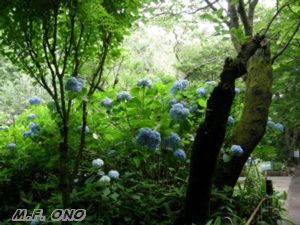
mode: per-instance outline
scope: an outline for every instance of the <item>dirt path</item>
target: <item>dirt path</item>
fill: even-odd
[[[287,218],[294,223],[296,224],[294,225],[300,225],[300,165],[299,165],[296,170],[296,174],[295,175],[292,179],[289,189],[288,193],[287,208],[288,212],[288,216]]]

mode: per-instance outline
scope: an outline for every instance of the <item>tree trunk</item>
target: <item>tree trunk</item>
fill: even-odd
[[[222,188],[226,186],[234,187],[246,161],[265,133],[267,121],[268,120],[269,108],[272,97],[272,70],[271,59],[269,49],[265,48],[266,49],[259,49],[249,61],[247,67],[248,77],[247,75],[246,89],[243,113],[239,122],[233,131],[232,137],[229,143],[232,144],[239,145],[243,148],[244,152],[242,156],[235,156],[228,162],[219,161],[217,172],[214,180],[217,187]]]
[[[71,202],[70,193],[71,193],[70,180],[70,171],[68,167],[68,151],[69,145],[68,140],[68,136],[69,130],[68,132],[68,127],[65,123],[62,129],[61,127],[61,134],[62,140],[60,144],[59,145],[59,168],[60,172],[59,187],[62,194],[62,200],[63,208],[67,208],[70,206]]]
[[[230,111],[235,94],[234,89],[235,80],[246,73],[246,65],[250,57],[261,47],[260,44],[264,37],[257,36],[246,45],[243,46],[241,51],[235,59],[226,59],[221,76],[221,80],[219,84],[214,90],[208,101],[207,105],[205,121],[200,125],[196,135],[192,150],[189,181],[186,196],[186,203],[185,208],[186,224],[196,223],[198,225],[205,225],[209,217],[210,201],[210,195],[212,184],[212,179],[215,169],[219,153],[224,140],[227,122]]]

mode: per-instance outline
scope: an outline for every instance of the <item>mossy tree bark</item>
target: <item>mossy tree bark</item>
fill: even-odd
[[[235,59],[226,59],[221,76],[220,74],[221,80],[219,84],[214,90],[207,103],[206,116],[204,121],[199,127],[195,139],[192,150],[189,181],[187,190],[185,211],[186,215],[186,224],[190,224],[194,223],[198,225],[205,225],[209,217],[210,201],[210,197],[213,175],[215,171],[219,153],[223,143],[226,131],[227,121],[235,94],[235,80],[246,73],[246,66],[249,59],[256,51],[262,47],[261,43],[264,37],[260,36],[256,36],[254,39],[242,47],[241,51]]]
[[[243,148],[244,152],[242,156],[235,156],[228,162],[219,161],[218,167],[215,178],[215,183],[218,188],[222,188],[226,186],[234,187],[246,161],[265,133],[267,121],[268,120],[269,108],[272,97],[272,67],[269,49],[265,48],[266,49],[260,49],[252,56],[247,65],[247,74],[246,89],[243,112],[240,120],[233,131],[232,136],[228,143],[228,145],[234,144],[239,145]]]

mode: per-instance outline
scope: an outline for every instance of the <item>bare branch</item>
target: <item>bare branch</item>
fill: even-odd
[[[241,20],[243,24],[245,35],[248,36],[252,37],[252,28],[249,22],[248,16],[247,16],[245,8],[244,0],[239,0],[238,3],[238,10]]]

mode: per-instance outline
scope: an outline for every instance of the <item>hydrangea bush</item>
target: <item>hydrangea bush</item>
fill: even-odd
[[[145,224],[171,224],[169,211],[165,206],[172,208],[174,215],[180,211],[181,204],[184,200],[184,190],[188,174],[190,153],[198,124],[203,121],[207,98],[215,85],[215,82],[193,84],[185,81],[166,82],[162,81],[154,82],[142,78],[136,86],[117,89],[108,89],[104,92],[97,92],[90,103],[86,140],[86,146],[83,152],[84,160],[78,172],[72,179],[74,187],[74,205],[87,204],[91,207],[91,215],[97,215],[97,209],[101,207],[101,217],[87,216],[86,222],[90,224],[108,224],[116,222],[123,224],[133,224],[137,215],[142,218],[149,215],[145,220]],[[53,102],[41,102],[14,119],[11,125],[1,124],[0,133],[1,153],[5,159],[5,165],[0,164],[9,178],[6,182],[0,183],[0,189],[6,192],[4,187],[11,187],[9,180],[18,173],[18,182],[31,191],[24,191],[24,199],[28,198],[30,203],[21,202],[21,206],[25,208],[33,208],[40,203],[39,193],[45,194],[56,190],[57,168],[58,160],[56,147],[60,140],[55,125],[57,114]],[[77,110],[81,103],[74,98],[72,108],[72,117],[69,124],[70,134],[71,155],[77,151],[81,128],[81,115]],[[234,107],[228,120],[228,132],[235,128],[234,118],[238,118],[240,109],[239,98],[243,97],[242,91],[236,101],[238,105]],[[59,203],[58,195],[54,193],[53,197],[43,197],[45,207],[56,207]],[[227,148],[226,154],[240,157],[243,153],[240,147]],[[71,92],[82,91],[81,82],[73,85],[71,77],[70,86],[65,88]],[[23,165],[22,171],[16,166],[9,170],[5,169],[12,163],[16,165]],[[280,135],[279,129],[274,127],[269,129],[275,135]],[[35,177],[38,184],[28,183],[29,177]],[[5,205],[13,205],[16,203],[7,199]],[[153,208],[160,210],[161,214],[157,216]],[[30,193],[34,193],[34,197],[30,200]],[[199,90],[199,85],[204,88]]]

